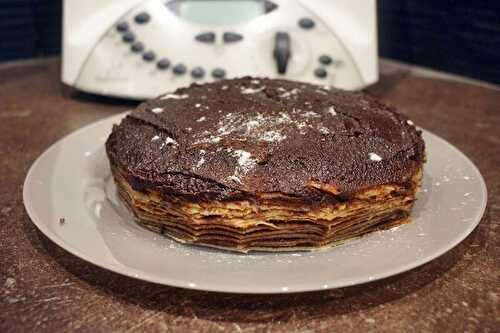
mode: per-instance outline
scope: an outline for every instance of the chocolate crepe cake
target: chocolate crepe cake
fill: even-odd
[[[115,126],[106,143],[112,173],[121,197],[140,225],[183,242],[246,252],[251,250],[282,251],[319,249],[377,230],[407,222],[421,180],[424,157],[424,143],[420,133],[409,120],[395,110],[363,94],[283,80],[257,79],[246,77],[179,89],[142,104]]]

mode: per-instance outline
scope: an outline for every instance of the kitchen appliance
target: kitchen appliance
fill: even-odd
[[[247,75],[295,80],[350,89],[359,89],[378,80],[378,63],[375,0],[106,0],[64,0],[62,82],[79,90],[102,95],[134,99],[147,99],[189,84]]]

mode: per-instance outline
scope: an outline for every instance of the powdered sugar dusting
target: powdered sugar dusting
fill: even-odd
[[[242,87],[241,92],[243,94],[254,94],[263,91],[265,88],[265,86],[264,86],[257,88],[253,88],[249,87],[245,88]]]
[[[202,166],[204,164],[205,160],[203,156],[202,156],[200,160],[198,162],[196,166],[198,168]]]
[[[252,157],[251,153],[244,150],[236,150],[232,151],[233,156],[238,158],[236,167],[233,175],[229,176],[229,179],[242,184],[241,176],[243,176],[256,166],[256,161]]]
[[[160,99],[164,100],[165,99],[185,99],[189,97],[189,95],[187,94],[176,94],[170,93],[161,97]]]
[[[160,139],[160,136],[156,135],[151,139],[151,141],[155,141]]]
[[[277,114],[263,114],[258,112],[245,114],[237,114],[229,113],[222,117],[218,123],[218,128],[213,131],[203,131],[196,139],[195,144],[204,143],[216,143],[222,140],[223,137],[231,135],[238,140],[254,140],[258,142],[279,142],[285,140],[287,137],[286,133],[294,127],[299,130],[299,134],[306,134],[305,128],[314,129],[323,134],[330,134],[330,130],[321,123],[312,122],[312,119],[316,119],[322,116],[314,111],[305,111],[298,109],[294,109],[289,113],[281,112]]]
[[[320,128],[319,126],[319,131],[323,134],[330,134],[330,133],[329,129],[323,126],[321,126]]]
[[[169,145],[178,145],[177,141],[170,137],[167,137],[165,141],[166,144]]]
[[[196,168],[200,168],[205,162],[205,160],[204,156],[206,152],[206,151],[202,149],[200,150],[199,151],[199,152],[201,156],[200,160],[197,162],[196,167]]]
[[[305,109],[294,107],[290,110],[278,111],[271,113],[260,112],[258,108],[250,107],[244,112],[230,112],[219,116],[219,121],[215,124],[209,121],[210,128],[204,128],[205,130],[195,135],[194,144],[215,144],[223,140],[228,144],[240,141],[248,141],[256,143],[278,143],[293,137],[293,133],[298,131],[301,135],[306,135],[310,129],[324,135],[332,133],[326,124],[321,120],[330,116],[338,115],[333,105],[320,112],[313,110],[311,101],[304,101]],[[264,90],[266,86],[256,87],[249,87],[241,86],[239,88],[242,94],[249,94]],[[288,90],[282,87],[278,87],[277,90],[282,94],[277,97],[283,96],[299,94],[301,89],[296,88]],[[203,116],[194,121],[202,122],[207,119]],[[223,113],[219,109],[218,113]]]
[[[278,96],[281,98],[287,98],[293,95],[295,95],[299,93],[300,91],[299,89],[295,88],[289,91],[285,91],[287,90],[281,87],[277,89],[280,91],[284,91],[283,93]]]
[[[286,139],[286,135],[283,133],[286,129],[288,124],[293,124],[291,117],[287,114],[282,112],[276,115],[265,115],[258,113],[251,115],[246,115],[227,113],[218,123],[219,127],[216,131],[216,135],[211,134],[214,132],[203,132],[201,136],[195,143],[215,143],[220,141],[224,137],[232,134],[245,140],[250,139],[267,142],[278,142]]]
[[[246,123],[247,131],[251,131],[252,130],[260,125],[260,122],[259,121],[254,119],[255,120],[251,120]]]
[[[277,142],[284,140],[286,137],[287,136],[277,131],[268,131],[264,133],[260,138],[263,141],[272,142],[279,141]]]
[[[162,113],[164,110],[163,108],[153,108],[151,111],[156,114]]]
[[[337,115],[337,111],[336,113],[334,106],[330,106],[327,111],[330,115],[335,116]]]
[[[239,183],[242,183],[240,179],[235,175],[234,174],[230,176],[229,175],[229,180],[232,180]]]
[[[370,160],[377,162],[381,161],[382,159],[383,158],[375,153],[369,153],[369,156]]]
[[[255,166],[256,163],[254,159],[251,158],[252,154],[244,150],[236,150],[232,153],[238,158],[239,171],[245,173]]]
[[[175,147],[179,145],[178,144],[177,141],[170,137],[167,137],[163,143],[161,144],[160,149],[161,149],[165,146],[171,146]]]
[[[302,117],[308,117],[306,118],[313,117],[320,117],[320,115],[313,111],[308,111],[301,114]]]
[[[221,141],[222,139],[223,138],[217,136],[215,137],[214,137],[209,138],[209,140],[205,142],[213,143],[217,143]]]

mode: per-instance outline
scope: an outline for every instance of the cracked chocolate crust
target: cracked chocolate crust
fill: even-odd
[[[121,170],[123,176],[134,190],[142,192],[151,191],[169,196],[177,196],[193,201],[257,199],[262,193],[276,193],[281,198],[303,202],[346,201],[357,192],[385,184],[394,184],[411,187],[411,178],[421,169],[424,159],[424,143],[420,133],[408,119],[395,110],[364,94],[290,81],[244,77],[201,85],[194,84],[143,103],[115,126],[106,143],[106,150],[112,166]]]

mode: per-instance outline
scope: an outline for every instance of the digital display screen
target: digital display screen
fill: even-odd
[[[228,25],[241,23],[252,19],[261,15],[265,14],[266,10],[264,1],[254,0],[185,0],[179,2],[177,5],[177,11],[179,16],[186,19],[200,24],[221,25]]]

